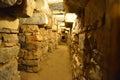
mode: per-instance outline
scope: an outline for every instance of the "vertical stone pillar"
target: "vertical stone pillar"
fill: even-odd
[[[38,72],[40,69],[40,65],[41,61],[43,61],[46,57],[48,54],[46,53],[53,52],[51,51],[55,50],[55,46],[57,42],[56,41],[56,33],[49,29],[47,31],[45,28],[41,28],[37,25],[30,25],[26,24],[28,25],[21,25],[20,28],[19,38],[21,45],[21,49],[19,55],[19,70],[21,70],[29,72]]]
[[[1,15],[0,20],[0,80],[20,80],[19,72],[17,71],[18,65],[17,58],[18,60],[17,56],[19,52],[19,48],[20,48],[18,41],[18,32],[19,20],[15,18],[11,17],[5,15],[0,13],[0,17]]]
[[[41,48],[43,47],[42,44],[43,37],[41,36],[39,30],[38,25],[24,25],[20,26],[20,33],[19,37],[21,45],[21,49],[19,55],[19,70],[23,70],[29,72],[38,72],[40,68],[40,57],[42,56],[42,52]]]

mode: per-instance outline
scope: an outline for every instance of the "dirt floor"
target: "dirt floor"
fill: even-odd
[[[23,72],[19,73],[21,74],[21,80],[72,80],[72,74],[70,61],[70,57],[68,49],[69,48],[65,45],[60,45],[57,50],[56,49],[53,53],[49,53],[48,57],[46,58],[47,59],[42,62],[44,63],[41,63],[41,68],[40,72],[36,73],[29,73]]]

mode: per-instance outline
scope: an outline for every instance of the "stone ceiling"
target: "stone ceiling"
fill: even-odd
[[[73,12],[77,13],[81,11],[81,9],[85,7],[89,0],[66,0],[62,1],[64,2],[64,7],[66,12],[70,12],[75,13]]]

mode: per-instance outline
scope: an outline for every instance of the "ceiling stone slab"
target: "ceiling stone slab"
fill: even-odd
[[[24,24],[32,24],[30,25],[34,24],[39,25],[48,24],[48,18],[46,14],[44,13],[34,13],[32,17],[28,18],[21,18],[20,20],[21,22],[19,23]]]
[[[63,3],[61,2],[57,3],[55,3],[49,4],[50,9],[52,10],[56,10],[63,11],[64,10],[63,5]]]
[[[66,12],[74,12],[72,13],[77,12],[81,11],[81,9],[85,7],[89,0],[64,0],[63,3],[64,1],[64,5]]]

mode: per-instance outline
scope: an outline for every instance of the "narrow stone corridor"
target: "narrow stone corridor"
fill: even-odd
[[[0,0],[0,80],[120,80],[120,40],[120,0],[62,0]]]
[[[41,66],[40,72],[36,73],[31,73],[21,72],[21,80],[72,80],[72,75],[70,59],[69,51],[67,46],[65,45],[60,45],[59,44],[58,49],[56,49],[53,53],[49,53],[49,54],[48,56],[44,56],[48,58],[44,59],[43,63],[41,63],[41,64],[40,68]]]

